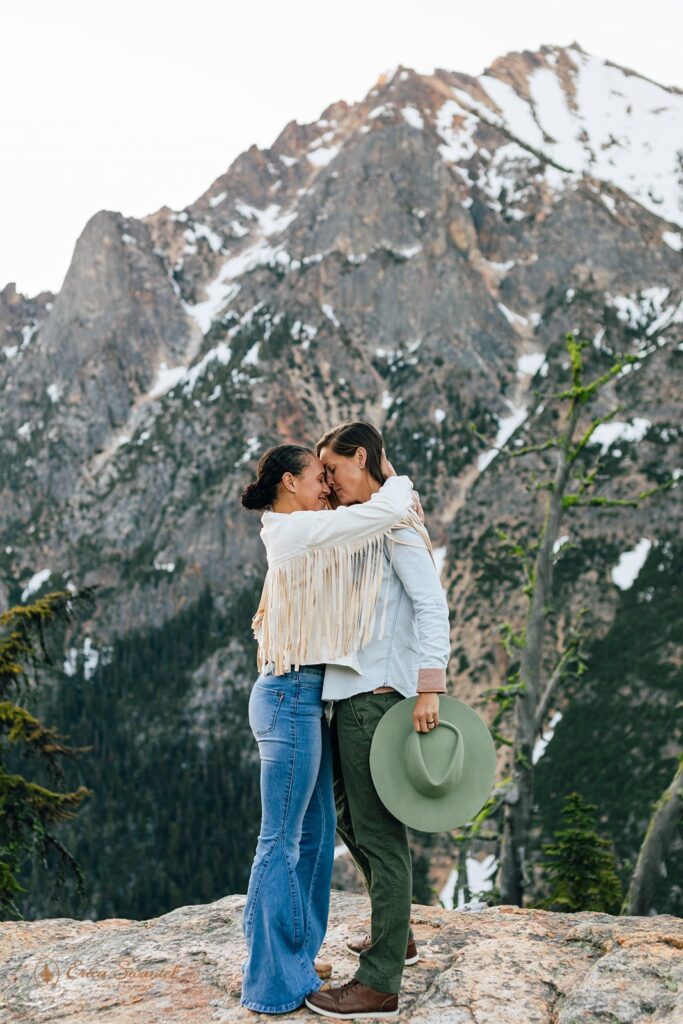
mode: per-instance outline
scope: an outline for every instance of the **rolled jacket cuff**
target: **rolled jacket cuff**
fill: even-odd
[[[419,668],[418,673],[417,693],[427,692],[446,692],[446,672],[445,668]]]

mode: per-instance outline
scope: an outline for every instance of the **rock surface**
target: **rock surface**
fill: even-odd
[[[399,1020],[448,1024],[565,1024],[600,1022],[679,1024],[683,1019],[683,920],[668,915],[620,918],[598,913],[565,914],[472,903],[473,913],[415,905],[412,920],[422,960],[405,971]],[[26,922],[4,922],[0,927],[0,1007],[3,1021],[42,1024],[49,1022],[127,1024],[187,1024],[253,1020],[257,1015],[240,1006],[241,962],[245,954],[240,921],[245,897],[232,895],[210,904],[181,907],[156,919],[81,921],[66,918]],[[333,985],[351,978],[358,961],[344,949],[347,934],[365,930],[370,906],[366,897],[333,892],[328,934],[320,958],[333,962]],[[277,1017],[281,1020],[319,1019],[305,1009]]]

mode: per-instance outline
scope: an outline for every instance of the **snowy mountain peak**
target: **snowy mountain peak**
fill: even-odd
[[[566,171],[587,174],[612,183],[659,217],[683,226],[683,93],[676,88],[666,87],[614,63],[586,52],[577,42],[567,47],[544,45],[537,51],[511,52],[497,59],[477,78],[439,72],[451,85],[455,101],[484,121],[504,130],[524,145]]]

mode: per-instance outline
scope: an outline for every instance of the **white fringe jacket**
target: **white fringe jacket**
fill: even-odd
[[[393,528],[410,526],[418,530],[431,552],[428,535],[412,507],[412,481],[406,476],[393,476],[366,502],[330,510],[283,513],[264,511],[260,534],[266,548],[268,568],[258,609],[252,620],[252,628],[258,643],[258,667],[260,672],[283,674],[302,665],[322,663],[352,664],[354,652],[369,642],[373,634],[376,610],[383,577],[384,538]]]

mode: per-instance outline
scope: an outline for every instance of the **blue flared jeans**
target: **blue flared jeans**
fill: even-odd
[[[262,819],[242,919],[247,955],[243,968],[241,1004],[262,1013],[284,1013],[301,1005],[305,996],[323,985],[313,966],[327,928],[336,826],[330,735],[321,697],[325,666],[302,666],[300,670],[277,676],[259,675],[249,699],[249,723],[260,750]]]

